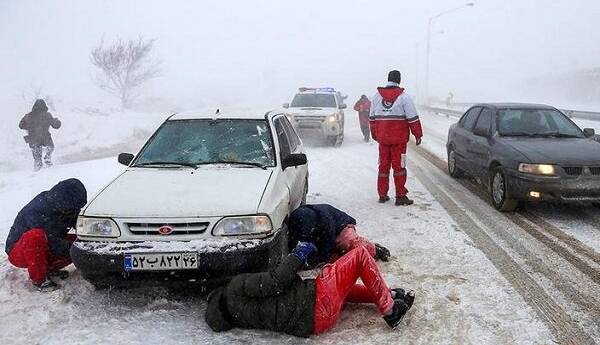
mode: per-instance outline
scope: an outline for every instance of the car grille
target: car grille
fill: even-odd
[[[322,123],[325,121],[326,117],[324,116],[296,116],[295,119],[298,125],[298,127],[303,128],[320,128]]]
[[[590,200],[595,200],[600,199],[600,190],[579,190],[575,191],[566,191],[561,193],[561,195],[563,199],[572,200],[583,200],[581,201]]]
[[[161,235],[158,230],[160,228],[164,226],[169,226],[174,230],[168,235],[184,235],[199,234],[203,233],[207,230],[209,226],[209,222],[195,222],[193,223],[175,223],[171,224],[159,223],[126,223],[129,230],[133,235]]]
[[[572,176],[579,176],[583,174],[600,175],[600,167],[586,167],[574,167],[563,167],[563,169],[567,175]]]

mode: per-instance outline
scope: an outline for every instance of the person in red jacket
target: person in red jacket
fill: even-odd
[[[370,142],[370,134],[369,115],[370,111],[371,103],[367,97],[367,96],[363,94],[358,101],[354,104],[354,110],[358,112],[359,116],[359,120],[360,126],[365,142]]]
[[[400,88],[401,75],[398,70],[389,71],[387,87],[378,87],[378,92],[373,96],[370,112],[370,126],[372,138],[379,143],[379,170],[377,186],[380,203],[385,203],[390,199],[388,195],[389,187],[389,177],[390,167],[394,170],[394,182],[396,190],[396,200],[395,205],[410,205],[414,202],[407,197],[407,190],[405,186],[407,176],[405,162],[407,144],[412,133],[416,140],[416,144],[420,145],[423,133],[417,112],[411,97],[406,94],[404,88]]]

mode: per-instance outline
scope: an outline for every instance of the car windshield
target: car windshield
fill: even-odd
[[[232,119],[206,120],[180,120],[168,121],[162,125],[134,162],[134,166],[150,166],[154,165],[173,166],[196,166],[202,164],[213,164],[224,163],[263,167],[275,165],[272,137],[267,122],[263,120],[244,120]]]
[[[335,108],[336,106],[335,98],[333,94],[318,94],[297,94],[294,98],[291,104],[291,107],[307,107],[330,108]]]
[[[500,135],[507,136],[553,137],[570,137],[583,138],[584,135],[580,128],[559,111],[551,109],[503,109],[498,112],[499,116],[498,129]]]

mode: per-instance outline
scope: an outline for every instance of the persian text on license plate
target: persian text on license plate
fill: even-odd
[[[124,255],[124,268],[126,271],[147,270],[177,270],[194,269],[198,268],[198,255],[194,252],[180,252],[178,253],[130,253]]]

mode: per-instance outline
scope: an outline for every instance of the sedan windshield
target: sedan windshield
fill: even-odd
[[[503,109],[498,112],[499,116],[498,127],[500,135],[507,136],[553,137],[568,137],[583,138],[584,135],[580,128],[571,121],[564,115],[558,111],[550,109]]]
[[[143,150],[135,161],[134,166],[196,166],[202,164],[215,164],[222,163],[264,167],[275,165],[272,139],[269,127],[265,120],[220,120],[183,120],[167,121],[157,132]]]
[[[330,108],[336,108],[335,96],[332,94],[297,94],[294,98],[290,106],[293,107],[307,107]]]

